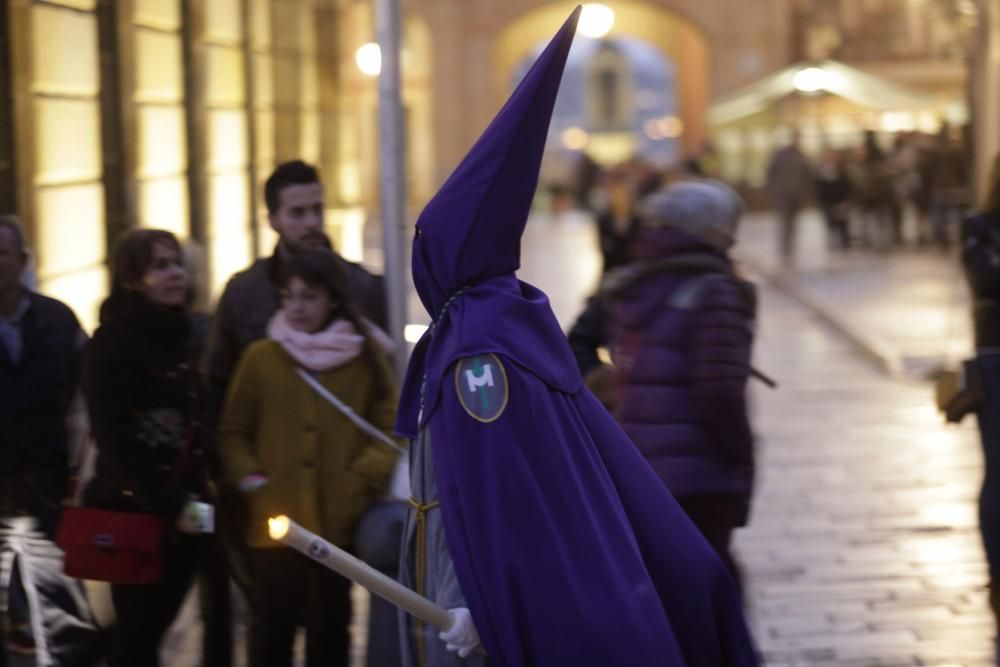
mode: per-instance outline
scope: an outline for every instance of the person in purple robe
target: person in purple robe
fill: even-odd
[[[400,580],[455,613],[456,623],[441,635],[412,618],[401,619],[405,664],[432,666],[467,664],[509,666],[752,666],[758,663],[735,585],[722,563],[615,421],[583,385],[577,366],[544,293],[517,279],[521,240],[536,185],[553,105],[579,15],[578,7],[529,71],[496,118],[418,218],[413,246],[412,271],[417,292],[434,321],[412,354],[398,414],[397,431],[415,440],[410,460],[413,496],[404,536]]]

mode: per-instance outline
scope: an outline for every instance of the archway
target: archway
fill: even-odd
[[[676,109],[684,128],[680,140],[684,154],[696,154],[706,139],[706,116],[710,95],[710,50],[708,40],[702,30],[688,19],[657,6],[639,1],[621,0],[613,3],[615,22],[606,39],[634,38],[657,49],[674,65]],[[538,44],[546,42],[577,3],[560,0],[526,12],[501,31],[494,47],[493,86],[497,99],[502,101],[509,91],[510,80],[522,60],[534,53]]]

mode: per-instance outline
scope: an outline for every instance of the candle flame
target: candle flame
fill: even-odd
[[[290,522],[287,516],[282,515],[275,517],[268,519],[269,536],[274,540],[281,540],[288,532],[290,526]]]

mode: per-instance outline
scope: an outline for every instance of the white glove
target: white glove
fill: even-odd
[[[449,610],[452,619],[452,623],[449,629],[439,634],[439,638],[446,643],[446,649],[451,652],[457,652],[460,657],[465,658],[480,645],[479,636],[468,608],[462,607]]]

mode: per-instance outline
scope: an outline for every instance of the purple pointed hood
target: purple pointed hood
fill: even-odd
[[[505,354],[559,390],[575,391],[581,384],[563,335],[543,293],[513,277],[520,264],[520,244],[534,195],[554,104],[581,9],[577,7],[531,68],[499,113],[418,218],[412,253],[412,275],[418,295],[435,322],[413,352],[402,396],[396,430],[414,438],[421,406],[425,417],[432,411],[441,377],[453,361],[463,356],[491,352]]]
[[[413,278],[419,296],[430,314],[435,318],[447,299],[461,287],[489,278],[514,273],[520,266],[520,242],[535,191],[550,121],[564,67],[572,42],[580,11],[577,7],[537,60],[484,133],[422,212],[417,222],[418,237],[413,246]]]

